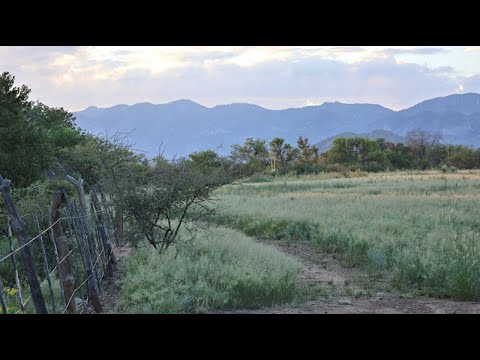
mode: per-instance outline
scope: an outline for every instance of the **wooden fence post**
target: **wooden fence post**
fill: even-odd
[[[50,229],[49,233],[50,239],[52,243],[54,251],[55,258],[58,275],[59,287],[62,299],[63,306],[65,307],[66,305],[66,300],[62,279],[62,274],[60,264],[60,259],[56,242],[53,229],[53,224],[52,217],[51,208],[48,209],[48,213],[49,229]]]
[[[44,298],[41,289],[34,263],[32,254],[27,243],[28,242],[25,224],[19,214],[11,195],[11,181],[0,176],[0,190],[4,198],[5,204],[21,247],[22,260],[27,273],[27,277],[32,298],[37,314],[48,314]]]
[[[8,219],[8,234],[9,248],[12,260],[12,264],[15,275],[15,280],[18,291],[18,294],[20,302],[20,308],[23,312],[24,310],[24,303],[22,294],[22,290],[17,267],[15,255],[13,247],[12,233],[11,226],[11,221],[9,217]]]
[[[40,245],[44,262],[44,266],[48,284],[49,286],[50,293],[52,305],[52,311],[55,315],[56,311],[54,295],[54,294],[51,282],[50,271],[48,263],[48,261],[42,235],[40,235]],[[40,226],[39,221],[37,215],[36,217],[35,215],[37,232],[41,234]]]
[[[53,192],[50,210],[51,218],[53,225],[53,234],[55,239],[60,260],[59,264],[60,268],[62,286],[64,290],[66,306],[67,306],[67,312],[75,315],[76,309],[75,301],[71,301],[74,295],[74,284],[75,280],[73,275],[71,258],[69,254],[69,248],[67,240],[62,231],[61,226],[61,209],[65,206],[66,202],[65,193],[61,190]]]
[[[83,267],[84,273],[88,277],[86,262],[85,258],[85,254],[83,253],[80,241],[80,232],[77,228],[77,223],[73,220],[75,220],[75,214],[73,211],[73,205],[70,199],[67,199],[67,205],[68,217],[67,222],[72,239],[72,247],[75,247],[75,241],[72,237],[75,237],[78,251],[80,256]],[[83,286],[80,286],[79,290],[81,295],[83,312],[85,312],[86,307],[85,306],[85,301],[89,296],[84,296],[84,292],[82,290]],[[78,267],[76,267],[77,275],[81,276]]]
[[[3,285],[0,277],[0,301],[2,308],[2,310],[3,314],[7,314],[7,305],[4,297],[3,290]]]
[[[104,210],[104,214],[106,212],[111,224],[111,234],[114,240],[115,245],[119,246],[120,245],[117,238],[117,231],[115,227],[115,220],[112,212],[112,208],[108,203],[107,199],[103,192],[102,188],[100,185],[96,185],[98,186],[98,192],[100,195],[101,202],[103,206]]]
[[[80,206],[80,221],[86,237],[87,250],[91,255],[92,261],[93,259],[92,265],[94,285],[98,292],[101,292],[100,281],[98,276],[98,272],[96,264],[94,244],[93,238],[93,234],[90,230],[88,225],[87,216],[88,212],[86,204],[83,182],[83,178],[76,179],[69,175],[66,175],[66,179],[73,184],[76,188],[79,196]]]
[[[102,211],[98,198],[96,194],[95,190],[91,189],[90,192],[90,196],[92,203],[93,208],[96,216],[95,217],[97,228],[103,245],[105,257],[104,256],[106,267],[105,271],[108,277],[110,277],[114,274],[112,274],[111,264],[115,262],[115,259],[112,251],[112,247],[107,238],[106,232],[104,224],[105,219],[103,218]]]
[[[103,310],[100,303],[95,285],[95,281],[92,266],[93,264],[90,252],[86,243],[87,239],[84,232],[81,231],[82,227],[81,218],[75,208],[72,201],[67,200],[67,205],[69,209],[70,214],[74,217],[74,227],[77,234],[77,239],[79,243],[79,249],[82,255],[83,261],[84,259],[87,278],[88,290],[88,295],[91,302],[95,311],[99,313]]]

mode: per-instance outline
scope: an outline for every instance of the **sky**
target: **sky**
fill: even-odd
[[[252,103],[271,109],[281,109],[314,105],[336,101],[347,103],[376,103],[394,110],[403,109],[430,98],[468,92],[480,92],[480,46],[438,47],[389,46],[269,47],[218,46],[160,47],[51,47],[0,47],[0,72],[6,71],[16,77],[16,85],[26,84],[31,90],[31,99],[40,101],[49,106],[62,107],[70,111],[80,111],[90,106],[105,107],[143,102],[158,104],[184,99],[189,99],[208,107],[232,103]]]

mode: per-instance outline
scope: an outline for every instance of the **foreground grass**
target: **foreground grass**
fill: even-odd
[[[217,191],[221,212],[212,220],[217,223],[237,228],[249,235],[262,238],[309,242],[329,253],[337,254],[347,266],[360,266],[376,274],[382,274],[387,277],[393,286],[401,290],[417,290],[423,294],[464,300],[480,298],[480,241],[479,237],[480,221],[480,171],[464,171],[453,173],[429,172],[397,172],[373,174],[356,178],[326,178],[321,174],[317,176],[278,178],[270,182],[254,183],[227,186]]]
[[[191,313],[204,312],[221,309],[250,308],[284,303],[293,299],[295,292],[295,281],[297,274],[303,269],[301,264],[276,250],[257,243],[252,239],[234,230],[218,227],[213,227],[207,231],[202,231],[190,246],[180,245],[169,248],[164,254],[160,255],[152,248],[138,248],[127,264],[126,275],[122,283],[121,296],[118,308],[119,312],[134,313]]]

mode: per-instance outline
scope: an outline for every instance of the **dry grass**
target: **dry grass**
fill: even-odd
[[[337,253],[342,256],[346,264],[362,266],[390,277],[393,285],[401,288],[412,287],[433,295],[454,297],[460,299],[480,299],[480,245],[478,236],[480,228],[480,171],[461,171],[454,173],[445,173],[438,171],[421,172],[392,172],[372,174],[368,176],[348,178],[324,178],[322,174],[303,177],[280,177],[269,183],[255,183],[231,186],[220,189],[217,194],[220,213],[214,221],[239,228],[249,234],[262,237],[309,241],[332,253]]]

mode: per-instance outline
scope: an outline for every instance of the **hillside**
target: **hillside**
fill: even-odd
[[[376,130],[384,130],[403,136],[411,129],[421,127],[429,130],[442,132],[445,140],[452,143],[480,146],[480,94],[470,93],[437,98],[425,101],[402,111],[394,111],[375,104],[345,104],[337,102],[327,102],[321,105],[281,110],[271,110],[250,104],[237,104],[221,105],[209,108],[188,100],[180,100],[165,104],[140,103],[132,105],[118,105],[108,108],[91,107],[76,113],[77,124],[88,131],[96,134],[108,131],[109,135],[115,132],[132,132],[131,138],[136,148],[146,152],[147,156],[157,155],[161,147],[167,157],[187,155],[192,152],[208,148],[216,149],[222,154],[228,154],[232,144],[242,142],[249,137],[257,137],[267,139],[281,137],[294,144],[299,136],[307,137],[314,143],[347,132],[366,134]]]

